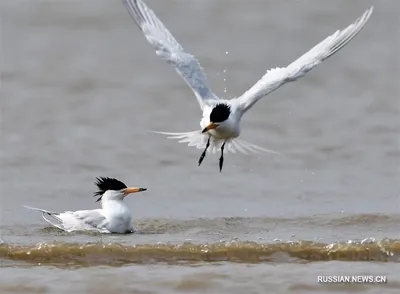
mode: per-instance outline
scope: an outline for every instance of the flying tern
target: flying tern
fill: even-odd
[[[94,197],[98,197],[97,202],[101,201],[102,209],[55,212],[23,205],[27,208],[42,212],[42,217],[53,226],[67,232],[78,231],[96,231],[102,233],[132,233],[135,231],[132,225],[131,218],[131,212],[123,200],[127,195],[148,190],[144,188],[128,187],[122,182],[114,178],[104,177],[96,178],[95,184],[99,190],[95,192]]]
[[[203,112],[200,124],[201,130],[181,133],[157,132],[168,136],[173,139],[179,139],[181,143],[186,143],[190,146],[195,146],[199,149],[204,149],[198,162],[199,166],[205,157],[209,147],[213,153],[220,150],[219,168],[222,172],[224,148],[234,153],[238,151],[244,153],[261,151],[277,153],[254,145],[239,139],[241,118],[258,100],[272,92],[288,82],[292,82],[303,76],[312,69],[341,49],[355,37],[367,22],[373,11],[373,7],[371,7],[353,23],[344,29],[336,31],[286,67],[279,67],[268,70],[260,80],[239,97],[228,100],[217,97],[208,86],[206,76],[196,58],[192,55],[186,52],[150,8],[142,0],[123,0],[130,15],[139,27],[148,41],[154,48],[158,56],[168,63],[172,64],[194,93]]]

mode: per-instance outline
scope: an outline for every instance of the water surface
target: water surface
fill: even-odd
[[[200,110],[193,94],[173,69],[158,58],[119,1],[4,1],[0,2],[1,32],[0,234],[3,243],[0,247],[0,288],[1,293],[258,293],[328,292],[398,293],[400,244],[399,231],[400,169],[399,36],[398,1],[236,1],[172,1],[148,0],[149,5],[188,51],[196,55],[207,73],[213,90],[220,96],[233,97],[244,92],[272,67],[287,65],[331,33],[350,24],[373,3],[376,9],[365,28],[348,46],[297,82],[286,85],[258,103],[243,117],[242,134],[244,140],[280,152],[284,156],[226,154],[223,173],[218,170],[218,155],[207,155],[201,167],[196,167],[201,151],[151,133],[147,130],[179,132],[199,129]],[[107,235],[61,232],[48,226],[39,214],[23,209],[22,204],[58,211],[95,208],[93,182],[97,176],[116,177],[129,185],[147,187],[148,191],[126,199],[134,215],[134,223],[140,233],[131,235]],[[330,275],[387,275],[387,284],[317,284],[317,276]]]

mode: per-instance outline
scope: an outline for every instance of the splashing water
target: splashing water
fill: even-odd
[[[223,80],[225,84],[226,80],[227,67],[225,67],[223,71],[224,75],[224,79]],[[224,93],[227,93],[227,89],[228,88],[224,87]],[[225,53],[227,56],[229,52],[227,51]]]
[[[224,77],[223,78],[223,82],[226,83],[226,78],[227,68],[225,65],[223,72]],[[227,88],[225,85],[224,89],[224,93],[227,93]],[[229,52],[227,51],[225,52],[226,56]],[[221,75],[219,74],[221,73],[217,73],[217,76]]]

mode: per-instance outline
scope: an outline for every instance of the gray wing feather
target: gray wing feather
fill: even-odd
[[[23,207],[33,210],[37,211],[42,212],[42,216],[44,220],[45,220],[52,225],[60,229],[65,231],[69,231],[68,226],[69,224],[62,219],[64,215],[69,215],[77,220],[81,221],[82,223],[92,227],[99,230],[103,230],[106,224],[106,218],[102,214],[95,210],[88,210],[74,211],[76,212],[71,211],[67,211],[62,213],[49,211],[42,209],[29,206],[23,205]]]
[[[212,100],[217,100],[219,99],[211,90],[207,84],[207,78],[198,61],[193,55],[186,53],[182,47],[158,18],[151,9],[148,8],[145,3],[140,0],[123,0],[124,3],[130,15],[137,24],[144,34],[149,43],[153,46],[156,51],[156,54],[168,63],[172,64],[176,70],[191,88],[195,94],[201,108]]]
[[[104,226],[104,221],[106,221],[106,218],[100,213],[96,210],[83,210],[79,211],[71,212],[72,215],[76,218],[87,224],[96,228],[103,228]]]
[[[244,111],[247,111],[255,102],[277,89],[285,83],[294,81],[301,77],[325,60],[337,52],[347,44],[359,33],[366,23],[371,15],[374,7],[371,7],[360,17],[353,23],[344,29],[342,30],[338,30],[333,34],[326,38],[311,49],[285,68],[275,68],[267,71],[267,73],[253,86],[241,96],[238,100]]]

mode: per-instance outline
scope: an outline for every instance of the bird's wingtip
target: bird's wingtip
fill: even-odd
[[[372,4],[369,9],[366,10],[365,14],[369,16],[368,17],[371,15],[374,9],[374,7]]]

